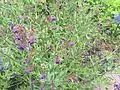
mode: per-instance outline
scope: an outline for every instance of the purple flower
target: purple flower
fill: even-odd
[[[30,70],[28,68],[25,72],[27,73],[25,74],[29,74],[30,72]]]
[[[118,24],[120,24],[120,14],[116,14],[118,15],[114,15],[115,22]]]
[[[41,79],[45,79],[44,80],[47,78],[45,73],[43,73]]]
[[[51,17],[52,22],[55,22],[56,21],[56,17],[52,16],[54,17]]]
[[[25,64],[29,64],[30,63],[30,59],[26,59],[25,62]]]
[[[29,40],[28,43],[33,44],[35,43],[35,40],[33,39],[31,40]]]
[[[25,16],[25,20],[29,20],[31,18],[29,16]]]
[[[71,41],[67,44],[70,46],[74,46],[75,44],[75,43]]]
[[[13,33],[17,33],[17,32],[14,28],[13,31],[12,29]]]
[[[32,72],[33,68],[32,70],[32,67],[28,68],[24,71],[28,74],[31,72]]]
[[[60,64],[60,60],[58,56],[56,56],[56,64]]]
[[[44,88],[40,88],[40,90],[44,90]]]
[[[114,90],[120,90],[120,83],[116,84],[114,84]]]
[[[9,25],[12,29],[15,25],[13,22],[10,22]]]
[[[32,29],[28,32],[26,31],[25,26],[26,25],[17,24],[19,25],[14,26],[13,30],[15,38],[14,36],[14,38],[16,45],[18,45],[20,50],[24,50],[25,48],[30,46],[30,44],[34,44],[36,41],[35,35],[34,34],[34,30]]]
[[[56,60],[56,64],[60,64],[60,61]]]
[[[19,17],[18,15],[18,20],[21,20],[22,18],[21,14]]]
[[[32,29],[30,29],[27,35],[28,41],[28,43],[33,44],[36,42],[35,33],[34,35],[34,30]]]
[[[20,45],[19,49],[22,50],[26,49],[25,48],[25,46],[24,45]]]
[[[16,36],[15,40],[16,38],[16,40],[20,40],[20,37]]]

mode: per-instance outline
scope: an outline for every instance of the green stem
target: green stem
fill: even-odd
[[[115,38],[116,37],[118,36],[117,31],[117,30],[119,26],[119,24],[117,24],[114,34],[115,34]]]

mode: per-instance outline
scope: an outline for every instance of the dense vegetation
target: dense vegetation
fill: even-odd
[[[120,61],[120,0],[0,0],[0,90],[93,90],[97,85],[102,84],[106,88],[108,88],[109,82],[108,78],[105,78],[105,75],[109,73],[114,72],[118,74],[120,73],[119,69]],[[116,88],[120,88],[120,84],[114,87]]]

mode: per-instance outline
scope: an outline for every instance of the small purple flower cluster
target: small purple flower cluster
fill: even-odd
[[[120,14],[115,14],[117,15],[114,15],[115,22],[118,24],[120,24]]]
[[[30,74],[30,72],[32,72],[34,70],[35,66],[33,65],[29,66],[25,69],[26,74]]]
[[[41,86],[40,90],[44,90],[44,86],[47,78],[46,69],[46,65],[45,64],[41,64],[42,71],[42,75],[40,76],[41,80]]]
[[[57,55],[56,57],[56,64],[60,64],[61,62],[59,57]]]
[[[75,46],[75,42],[73,41],[69,41],[61,40],[60,43],[62,46],[67,47],[71,47]]]
[[[12,28],[16,25],[15,24],[14,22],[10,22],[9,25],[12,29],[14,29]]]
[[[45,80],[47,77],[45,73],[43,73],[41,77],[41,79]]]
[[[22,20],[22,19],[26,21],[27,21],[31,18],[28,16],[20,16],[22,15],[18,16],[18,20]]]
[[[114,90],[120,90],[120,83],[116,83],[115,85],[114,83]]]
[[[69,43],[68,41],[68,46],[72,47],[73,46],[75,45],[75,42],[70,41]]]
[[[15,41],[16,45],[18,45],[20,50],[23,50],[27,47],[35,43],[36,41],[33,29],[30,29],[28,33],[26,30],[26,29],[25,25],[18,24],[13,27],[13,32],[15,36]]]
[[[52,16],[51,19],[52,22],[55,22],[56,21],[56,17],[54,16]]]
[[[40,90],[44,90],[44,88],[40,88]]]
[[[47,16],[46,18],[48,22],[56,22],[56,20],[57,20],[55,16]]]

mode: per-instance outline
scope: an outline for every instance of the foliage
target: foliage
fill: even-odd
[[[70,90],[68,89],[78,90],[82,89],[93,90],[94,86],[99,82],[106,84],[107,82],[103,76],[107,72],[111,70],[118,65],[118,60],[120,56],[118,52],[119,48],[118,45],[113,43],[114,39],[111,42],[111,37],[100,33],[97,26],[99,18],[103,22],[106,18],[101,16],[108,14],[104,12],[100,12],[100,15],[97,15],[97,20],[95,21],[96,10],[102,9],[97,7],[101,4],[96,5],[91,7],[90,4],[85,3],[80,0],[61,0],[50,2],[43,3],[38,0],[24,0],[14,1],[7,1],[9,2],[0,1],[0,8],[1,12],[0,23],[0,58],[0,74],[0,89],[3,90],[9,89],[7,90],[38,90],[43,88],[46,90],[56,89],[59,90]],[[25,48],[19,49],[19,45],[25,45]],[[35,41],[34,43],[28,43],[29,39]],[[116,28],[116,23],[113,27],[113,32]],[[115,42],[119,42],[116,38]],[[16,36],[17,38],[17,44],[16,41]]]
[[[115,39],[115,38],[119,39],[120,35],[120,31],[118,30],[120,30],[120,26],[118,25],[117,25],[116,21],[115,16],[120,14],[120,4],[119,0],[94,0],[96,1],[92,0],[89,0],[89,6],[90,4],[93,8],[97,8],[96,9],[97,14],[95,16],[97,20],[97,22],[101,23],[101,27],[103,28],[102,31],[108,35]]]

